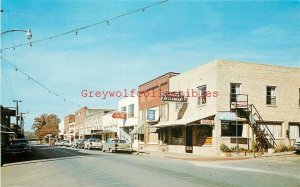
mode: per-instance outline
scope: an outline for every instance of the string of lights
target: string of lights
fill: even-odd
[[[70,34],[75,33],[76,36],[80,30],[89,29],[87,28],[93,27],[100,24],[105,24],[109,25],[111,21],[118,19],[122,17],[126,16],[139,12],[144,12],[145,10],[155,6],[157,6],[168,1],[169,0],[164,0],[155,3],[138,9],[128,12],[122,14],[108,19],[104,20],[88,25],[71,30],[63,33],[52,36],[37,40],[20,44],[17,45],[4,48],[1,49],[1,51],[7,50],[10,49],[14,49],[20,47],[29,45],[31,46],[35,43],[39,43],[45,41],[50,40]]]
[[[56,92],[51,90],[51,89],[35,79],[22,70],[16,66],[11,62],[2,57],[1,58],[1,62],[5,61],[8,64],[16,70],[14,71],[17,71],[24,75],[28,80],[32,81],[43,88],[47,91],[48,91],[49,94],[52,94],[62,99],[64,102],[68,102],[73,105],[77,105],[77,107],[79,107],[81,106],[77,104],[72,101],[67,99]]]

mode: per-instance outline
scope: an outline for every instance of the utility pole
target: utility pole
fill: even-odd
[[[28,114],[28,112],[26,113],[21,113],[23,112],[19,113],[20,115],[20,124],[21,130],[21,134],[24,134],[24,119],[23,114]]]
[[[13,102],[16,102],[16,125],[18,128],[19,123],[18,125],[19,116],[19,112],[18,114],[19,108],[19,102],[23,102],[20,100],[13,100]]]

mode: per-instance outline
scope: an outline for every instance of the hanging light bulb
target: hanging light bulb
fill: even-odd
[[[27,38],[29,41],[32,37],[32,33],[30,29],[28,29],[26,33]]]

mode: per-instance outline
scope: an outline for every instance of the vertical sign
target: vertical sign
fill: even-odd
[[[154,121],[155,119],[155,110],[147,110],[147,120],[150,121]]]

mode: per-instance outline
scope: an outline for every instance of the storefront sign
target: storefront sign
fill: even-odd
[[[185,98],[182,92],[171,92],[165,91],[167,92],[162,92],[161,100],[163,101],[174,102],[187,102],[187,98]]]
[[[233,121],[237,119],[235,118],[237,118],[235,113],[229,112],[220,112],[219,115],[219,120],[224,120]]]
[[[154,121],[155,119],[155,110],[147,110],[147,120],[150,121]]]
[[[127,118],[127,114],[124,112],[115,112],[112,114],[112,118],[126,119]]]
[[[203,125],[214,125],[214,120],[206,120],[202,119],[201,121],[200,119],[200,123]]]

